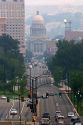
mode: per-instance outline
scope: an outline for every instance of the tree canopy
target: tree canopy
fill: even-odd
[[[23,75],[24,71],[24,62],[23,57],[21,53],[19,53],[19,42],[16,40],[12,39],[12,37],[8,35],[7,35],[3,34],[5,35],[0,36],[0,85],[1,87],[3,82],[5,84],[7,80],[13,80],[17,76],[21,77]]]
[[[63,40],[64,41],[59,41],[57,44],[58,49],[55,55],[51,60],[52,61],[48,60],[48,65],[54,76],[55,80],[55,82],[60,82],[61,79],[64,79],[62,80],[66,79],[67,75],[69,77],[70,81],[70,85],[72,89],[77,91],[77,89],[80,89],[80,91],[83,91],[83,81],[82,83],[83,79],[83,41],[77,43],[74,41],[70,41],[70,42]]]

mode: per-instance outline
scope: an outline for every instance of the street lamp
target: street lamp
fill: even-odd
[[[31,78],[31,73],[32,65],[29,65],[30,73],[30,95],[31,93],[31,85],[32,87],[31,83],[32,85]]]
[[[20,87],[18,77],[16,77],[17,81],[15,82],[17,82],[18,90],[19,102],[19,115],[20,125],[21,125],[21,113],[20,109],[21,111],[20,99]]]

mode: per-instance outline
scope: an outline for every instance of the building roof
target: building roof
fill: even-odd
[[[33,17],[32,22],[33,23],[41,24],[44,23],[44,19],[40,14],[39,16],[39,11],[37,11],[36,15]]]

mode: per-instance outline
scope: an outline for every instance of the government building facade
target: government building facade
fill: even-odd
[[[39,12],[38,10],[36,14],[32,19],[32,23],[30,29],[30,36],[28,40],[28,51],[32,52],[33,56],[40,56],[44,55],[44,54],[47,50],[47,48],[49,40],[47,36],[45,24],[43,17],[39,14]]]

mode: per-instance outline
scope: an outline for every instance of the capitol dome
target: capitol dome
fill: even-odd
[[[39,16],[39,11],[37,11],[37,14],[33,17],[32,22],[32,23],[39,24],[43,24],[44,22],[44,20],[42,16],[40,14]]]
[[[38,37],[45,38],[46,36],[46,27],[45,26],[43,17],[40,15],[39,16],[39,12],[38,10],[36,14],[32,19],[32,24],[30,28],[30,36],[40,38]]]

